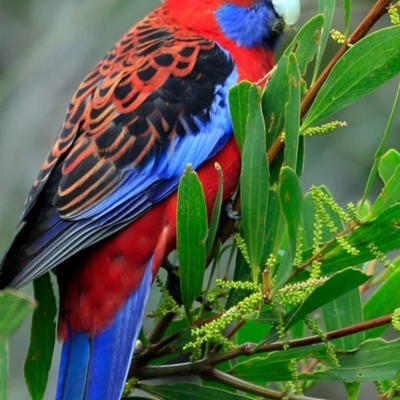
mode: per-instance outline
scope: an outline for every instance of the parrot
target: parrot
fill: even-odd
[[[121,397],[139,332],[150,287],[163,261],[176,247],[177,186],[189,162],[197,173],[203,187],[208,213],[210,218],[219,185],[219,175],[214,163],[219,164],[223,172],[223,200],[227,201],[236,190],[240,173],[240,153],[234,138],[228,100],[228,90],[240,81],[261,82],[274,65],[274,52],[286,27],[295,25],[300,15],[300,0],[165,0],[161,5],[132,27],[85,78],[73,96],[67,110],[65,119],[31,189],[24,206],[19,229],[0,263],[0,289],[17,289],[51,270],[55,270],[59,291],[58,339],[63,343],[56,394],[56,400],[117,400]]]

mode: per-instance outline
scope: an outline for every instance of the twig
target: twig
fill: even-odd
[[[319,399],[296,395],[281,392],[257,385],[241,379],[221,371],[213,369],[210,374],[208,378],[215,381],[231,387],[234,387],[239,390],[269,399],[273,400],[286,398],[290,400],[323,400]]]

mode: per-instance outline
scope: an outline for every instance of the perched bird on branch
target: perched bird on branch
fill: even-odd
[[[63,345],[56,399],[69,400],[119,399],[124,386],[150,287],[162,262],[176,246],[176,225],[177,185],[186,165],[190,163],[197,172],[204,189],[208,211],[211,212],[218,189],[219,176],[213,165],[217,162],[223,170],[223,199],[227,200],[236,188],[240,171],[240,154],[234,138],[227,97],[229,89],[241,80],[259,81],[273,68],[274,50],[286,25],[293,25],[299,16],[299,0],[166,0],[163,4],[131,28],[89,74],[78,88],[70,103],[65,120],[30,192],[21,219],[22,225],[0,265],[0,288],[11,287],[17,289],[50,270],[56,268],[60,297],[58,333]]]

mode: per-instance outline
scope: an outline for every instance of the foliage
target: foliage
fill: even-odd
[[[326,120],[339,110],[358,100],[400,73],[400,32],[397,3],[389,8],[393,25],[367,35],[369,30],[386,11],[390,1],[379,1],[353,34],[349,35],[351,1],[344,1],[345,33],[332,35],[343,45],[326,69],[320,73],[319,69],[331,26],[335,2],[320,0],[319,9],[324,14],[316,16],[303,26],[282,56],[263,89],[246,81],[231,89],[230,104],[236,138],[242,153],[242,175],[233,208],[242,214],[241,221],[228,221],[218,228],[218,216],[223,208],[218,197],[209,230],[203,192],[196,174],[189,165],[180,183],[178,209],[178,243],[182,299],[185,314],[168,313],[168,307],[175,308],[170,299],[153,315],[164,315],[154,322],[154,328],[144,341],[145,349],[134,357],[125,395],[135,397],[135,389],[142,389],[154,398],[171,399],[190,398],[248,399],[257,396],[273,399],[310,399],[303,393],[317,381],[341,381],[349,399],[358,399],[360,384],[375,381],[379,400],[400,397],[400,363],[398,357],[400,339],[385,340],[382,336],[391,323],[399,330],[399,268],[400,260],[386,254],[400,248],[400,152],[385,147],[397,105],[400,88],[381,144],[375,156],[363,199],[355,205],[351,202],[344,211],[325,187],[302,188],[299,181],[306,155],[304,141],[317,134],[332,134],[346,123]],[[44,277],[36,286],[39,304],[33,320],[31,345],[26,365],[26,380],[33,399],[42,399],[54,342],[54,299],[51,286]],[[0,309],[13,310],[12,328],[0,312],[0,398],[6,398],[5,383],[7,377],[7,339],[32,307],[31,302],[5,291],[0,297]],[[177,384],[145,386],[142,380],[179,377]],[[370,198],[371,185],[380,179],[383,189],[376,199]],[[199,307],[194,301],[200,293],[203,281],[204,304]],[[38,345],[38,334],[48,336],[47,347]],[[198,376],[197,383],[185,383],[182,376]],[[210,264],[211,273],[204,277],[206,264]],[[185,362],[175,360],[183,354],[188,355]],[[372,287],[373,295],[361,296]],[[225,243],[232,235],[236,239]]]

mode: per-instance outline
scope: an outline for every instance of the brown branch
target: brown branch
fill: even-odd
[[[257,385],[241,379],[213,368],[207,378],[231,387],[233,387],[246,393],[250,393],[267,399],[278,400],[285,398],[292,400],[322,400],[319,399],[296,395],[281,392]]]
[[[251,356],[255,354],[284,350],[283,343],[278,342],[270,344],[260,345],[252,343],[246,343],[224,353],[218,354],[213,354],[204,359],[198,361],[175,364],[175,365],[144,367],[136,370],[134,376],[140,380],[156,379],[167,378],[177,376],[185,376],[189,375],[206,376],[216,365],[236,358],[240,356]],[[391,322],[391,314],[353,325],[326,333],[326,340],[329,341],[392,323]],[[293,340],[288,342],[289,348],[295,348],[307,346],[320,343],[324,341],[321,337],[316,335],[306,338]]]

